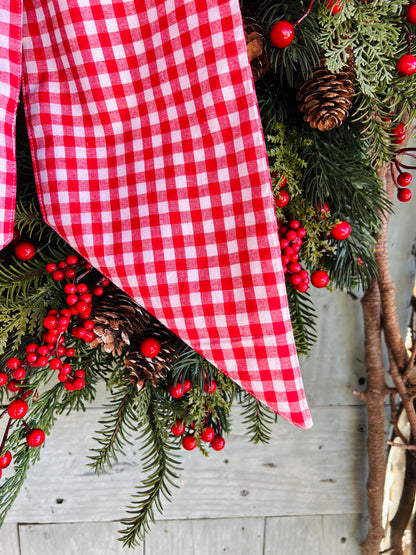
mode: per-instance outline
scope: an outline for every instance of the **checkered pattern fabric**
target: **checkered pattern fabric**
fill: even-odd
[[[45,220],[83,256],[167,326],[236,382],[290,422],[307,429],[312,424],[304,393],[289,316],[265,146],[247,52],[238,0],[40,0],[24,0],[22,31],[23,66],[23,90],[39,196]],[[10,144],[5,151],[9,176],[14,171]],[[15,42],[20,36],[10,29]],[[9,66],[13,80],[16,68]]]

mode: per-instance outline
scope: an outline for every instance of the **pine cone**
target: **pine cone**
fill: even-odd
[[[265,49],[264,48],[264,39],[262,27],[258,24],[254,18],[250,16],[245,16],[243,20],[247,48],[254,82],[255,82],[268,72],[271,68],[271,66]]]
[[[296,85],[298,89],[296,98],[299,103],[299,109],[304,114],[303,119],[310,124],[311,128],[316,128],[321,131],[326,131],[341,126],[348,116],[351,107],[355,83],[355,72],[352,51],[350,50],[346,65],[337,73],[331,73],[325,66],[325,58],[321,58],[320,65],[314,70],[311,78]]]
[[[105,293],[94,306],[90,317],[95,323],[93,331],[97,338],[89,344],[94,348],[102,343],[105,352],[120,356],[125,346],[130,344],[130,351],[123,363],[130,369],[129,381],[137,385],[139,390],[143,388],[149,378],[155,386],[157,380],[165,377],[176,355],[176,349],[177,337],[147,311],[139,306],[126,293],[111,284],[106,288]],[[159,354],[151,359],[144,357],[140,350],[140,345],[143,339],[149,336],[154,337],[159,341],[161,348]]]

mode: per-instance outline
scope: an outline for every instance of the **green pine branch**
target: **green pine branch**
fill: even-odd
[[[276,414],[257,399],[244,391],[244,396],[242,402],[243,409],[241,413],[243,420],[243,422],[247,427],[246,435],[249,437],[249,441],[256,444],[261,443],[266,444],[270,441],[272,432],[271,425],[276,422]]]
[[[111,468],[113,464],[118,463],[118,454],[126,455],[123,450],[125,444],[132,445],[131,437],[137,431],[137,422],[142,420],[146,415],[148,410],[151,397],[149,387],[145,388],[138,394],[136,387],[126,380],[125,382],[119,385],[112,395],[111,399],[103,418],[99,421],[99,425],[103,426],[98,436],[94,438],[100,446],[99,448],[90,450],[96,454],[88,457],[92,462],[88,464],[98,474],[103,471],[106,466]]]
[[[142,442],[142,469],[146,476],[141,482],[126,512],[132,516],[123,518],[121,522],[125,527],[121,534],[121,540],[124,546],[133,547],[143,541],[146,534],[150,528],[150,523],[155,521],[155,510],[162,512],[162,501],[171,497],[171,487],[178,487],[180,467],[177,454],[178,444],[172,437],[165,423],[172,418],[166,403],[161,403],[160,396],[161,392],[149,385],[150,397],[146,417],[142,422],[138,422],[140,429],[140,438]]]

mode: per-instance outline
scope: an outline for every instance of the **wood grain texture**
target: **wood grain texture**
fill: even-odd
[[[20,525],[19,530],[21,549],[21,555],[115,555],[143,555],[144,551],[142,547],[131,549],[123,547],[121,542],[117,541],[119,524],[115,522],[90,522],[86,523],[37,524]]]
[[[4,524],[0,529],[0,555],[21,555],[19,543],[18,528],[16,524]]]
[[[265,446],[249,444],[243,434],[245,430],[237,414],[234,419],[234,430],[222,452],[214,452],[206,459],[197,452],[183,452],[183,468],[172,503],[166,502],[163,519],[239,517],[358,513],[363,509],[363,488],[366,474],[363,460],[365,428],[365,413],[363,407],[354,406],[346,407],[313,407],[314,427],[309,431],[300,430],[281,420],[274,426],[272,441]],[[86,467],[88,450],[93,444],[90,438],[102,410],[97,409],[62,417],[57,423],[42,452],[40,462],[31,469],[24,488],[7,516],[7,522],[56,522],[111,521],[122,517],[135,485],[140,483],[139,455],[137,445],[132,446],[113,468],[98,477]]]
[[[235,555],[259,555],[263,554],[264,530],[264,518],[230,518],[228,519],[218,519],[159,521],[145,541],[145,555]]]
[[[313,516],[294,516],[266,519],[265,536],[265,546],[264,555],[320,555],[360,555],[361,551],[359,546],[361,522],[360,515],[317,515]]]

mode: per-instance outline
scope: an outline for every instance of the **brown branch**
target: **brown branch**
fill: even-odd
[[[402,537],[411,517],[415,497],[416,487],[416,458],[408,450],[406,453],[406,465],[404,481],[401,495],[398,507],[395,515],[390,524],[390,540],[393,555],[402,555]],[[415,445],[403,446],[408,449],[416,449]]]
[[[367,372],[367,386],[363,395],[368,413],[368,441],[367,439],[369,468],[367,483],[367,501],[369,517],[369,533],[361,546],[364,555],[373,555],[378,554],[381,541],[384,535],[384,530],[382,524],[382,512],[386,464],[385,460],[384,413],[385,386],[384,367],[382,352],[381,325],[381,303],[380,292],[377,281],[374,279],[369,289],[365,292],[361,301],[363,312],[365,340],[365,360]]]

